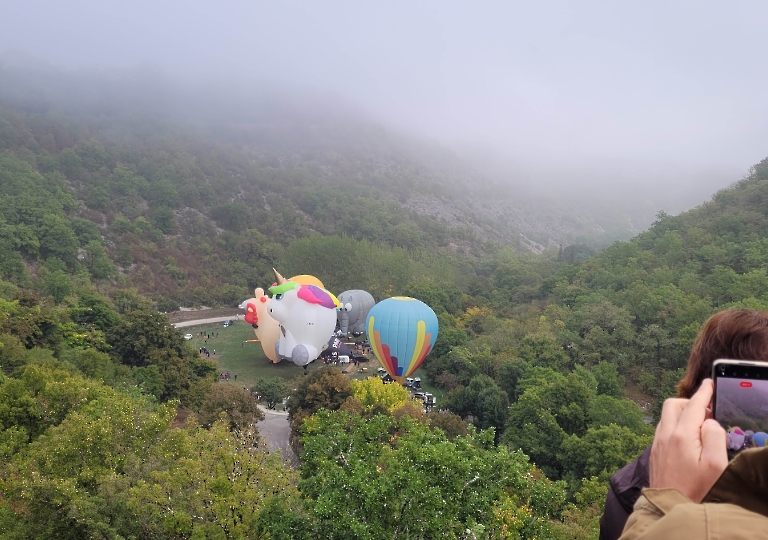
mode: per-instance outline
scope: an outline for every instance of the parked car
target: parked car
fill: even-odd
[[[426,393],[424,397],[425,406],[429,408],[435,407],[436,405],[436,398],[430,393]]]
[[[338,363],[341,364],[348,364],[350,363],[350,359],[349,356],[345,355],[339,355],[338,358]]]
[[[223,327],[227,327],[231,325],[232,323],[232,321],[228,320],[223,323]]]
[[[408,379],[407,377],[404,385],[406,387],[413,387],[414,385],[414,379],[409,377]]]
[[[194,336],[190,333],[188,333],[184,335],[184,339],[187,340],[191,340],[193,337]]]

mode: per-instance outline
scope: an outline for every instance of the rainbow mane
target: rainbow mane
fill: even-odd
[[[335,309],[336,305],[329,293],[323,289],[314,285],[302,285],[298,292],[298,297],[307,302],[313,304],[317,304],[330,309]]]

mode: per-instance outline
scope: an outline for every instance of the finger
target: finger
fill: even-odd
[[[711,400],[713,393],[713,381],[710,379],[705,379],[695,394],[691,398],[681,415],[678,424],[678,428],[684,433],[692,436],[697,435],[706,417],[706,410]]]
[[[660,420],[656,430],[656,439],[667,441],[678,424],[681,416],[689,400],[678,398],[666,399],[663,405]]]

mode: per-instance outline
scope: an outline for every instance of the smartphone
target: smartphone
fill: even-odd
[[[767,446],[768,440],[768,362],[720,359],[713,363],[713,378],[715,385],[715,392],[712,403],[713,417],[726,429],[729,457],[733,457],[738,452],[747,448]]]

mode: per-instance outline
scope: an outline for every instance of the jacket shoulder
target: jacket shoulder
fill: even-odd
[[[611,477],[610,481],[611,487],[616,498],[621,505],[628,513],[632,512],[635,503],[639,497],[642,489],[649,485],[649,463],[651,447],[648,447],[634,460],[621,469]]]

